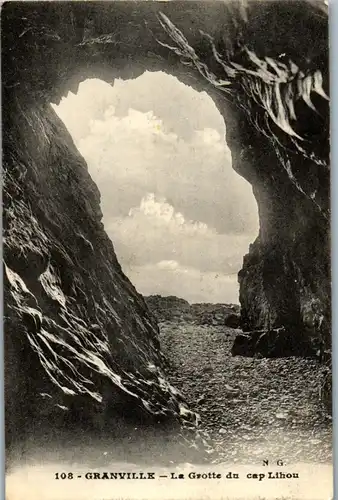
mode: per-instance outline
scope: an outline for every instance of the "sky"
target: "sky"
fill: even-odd
[[[211,302],[238,303],[237,273],[241,267],[244,255],[258,234],[258,212],[251,186],[232,169],[230,152],[225,142],[225,123],[212,100],[205,92],[199,93],[170,75],[160,72],[146,73],[133,80],[115,80],[113,86],[96,78],[81,82],[77,94],[70,93],[54,108],[70,132],[77,147],[87,162],[90,174],[100,190],[104,226],[114,245],[117,256],[123,270],[141,294],[177,295],[191,302]]]

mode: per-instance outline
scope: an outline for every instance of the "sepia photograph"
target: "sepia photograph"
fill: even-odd
[[[2,4],[1,34],[2,126],[5,446],[6,500],[333,500],[332,429],[332,383],[329,18],[327,1],[319,0],[122,0],[80,1],[8,1]]]

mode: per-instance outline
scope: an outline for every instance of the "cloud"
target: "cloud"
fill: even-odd
[[[154,193],[150,193],[141,200],[140,208],[132,208],[129,212],[129,216],[137,219],[139,215],[146,216],[146,220],[150,221],[154,224],[158,223],[162,226],[166,226],[166,230],[176,231],[187,235],[206,234],[208,230],[208,228],[206,224],[200,222],[186,221],[182,213],[175,211],[174,207],[167,203],[165,199],[156,200]]]
[[[104,214],[114,216],[126,216],[131,206],[138,204],[145,192],[154,192],[157,196],[164,197],[174,206],[189,218],[202,221],[222,232],[244,233],[257,228],[257,208],[250,185],[231,169],[231,154],[218,131],[208,128],[196,130],[189,140],[184,140],[173,133],[166,133],[162,120],[158,119],[151,110],[145,114],[131,108],[125,117],[116,116],[114,107],[110,106],[100,119],[91,120],[89,124],[89,135],[77,142],[78,148],[88,163],[90,172],[97,183],[102,195],[102,207]]]
[[[114,86],[115,97],[112,103],[116,109],[117,116],[125,116],[130,108],[136,109],[141,112],[153,111],[156,116],[161,119],[167,133],[174,133],[184,140],[189,140],[194,134],[196,130],[201,130],[206,127],[217,130],[222,135],[224,131],[224,122],[213,101],[205,92],[197,92],[190,87],[180,82],[176,77],[160,72],[146,72],[137,79],[127,81],[115,80]]]
[[[98,80],[88,80],[82,83],[76,96],[70,93],[55,109],[68,128],[79,150],[86,160],[91,174],[101,193],[101,205],[104,216],[103,221],[125,272],[139,284],[148,288],[150,277],[155,288],[156,271],[160,282],[163,278],[168,291],[174,291],[168,281],[171,275],[178,288],[174,294],[190,293],[188,288],[196,286],[196,293],[201,297],[206,289],[212,301],[212,282],[215,286],[214,298],[232,287],[237,293],[236,272],[240,269],[243,256],[258,233],[258,213],[251,186],[232,169],[230,152],[224,140],[225,130],[224,122],[211,98],[203,92],[199,93],[165,73],[146,73],[139,78],[125,82],[117,80],[113,86]],[[169,267],[177,264],[176,274]],[[179,285],[177,274],[185,281]],[[222,276],[215,284],[214,275]],[[233,276],[228,282],[226,275]]]
[[[115,96],[115,91],[113,87],[105,82],[97,79],[92,79],[81,83],[77,94],[69,92],[67,96],[63,98],[58,106],[52,105],[66,125],[69,131],[76,142],[85,137],[90,133],[90,122],[94,119],[100,119],[104,114],[106,109],[114,102]]]
[[[153,193],[149,193],[141,201],[139,207],[132,208],[127,217],[119,218],[110,221],[105,227],[114,244],[124,269],[160,262],[167,263],[179,262],[183,266],[197,269],[203,272],[219,272],[235,274],[241,266],[243,256],[248,250],[249,245],[252,240],[252,235],[218,234],[216,230],[199,221],[188,220],[164,199],[157,199]]]
[[[179,269],[179,264],[177,261],[173,260],[164,260],[159,262],[155,265],[160,269],[173,270],[175,270]]]

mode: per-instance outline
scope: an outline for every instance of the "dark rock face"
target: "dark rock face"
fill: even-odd
[[[239,274],[242,327],[245,331],[284,327],[290,332],[301,332],[312,338],[321,338],[329,347],[331,334],[330,246],[328,212],[322,211],[296,188],[287,181],[287,173],[283,171],[273,173],[276,166],[268,152],[264,156],[258,155],[253,147],[251,161],[257,164],[257,183],[253,183],[260,214],[260,230],[258,238],[250,247],[249,253],[244,257],[243,267]],[[289,153],[290,158],[285,160],[297,165],[299,160],[303,169],[311,171],[311,163]],[[327,186],[328,179],[324,170],[316,175],[318,186]],[[275,182],[270,184],[263,169],[269,169]],[[239,169],[245,168],[241,161]],[[261,148],[265,142],[261,139]]]
[[[264,331],[254,331],[249,334],[239,334],[235,339],[231,352],[232,356],[240,356],[251,357],[258,356],[270,358],[288,357],[292,356],[317,357],[317,349],[310,342],[299,333],[295,332],[289,333],[283,328]]]
[[[75,421],[82,415],[83,425],[102,426],[108,415],[126,415],[128,409],[135,408],[137,421],[178,418],[180,413],[178,398],[162,376],[157,326],[146,305],[122,272],[100,221],[99,193],[70,137],[50,106],[88,77],[98,77],[113,83],[115,77],[133,78],[148,70],[165,70],[196,89],[209,91],[224,117],[235,169],[252,184],[260,215],[260,233],[245,259],[239,276],[242,326],[245,331],[283,327],[295,337],[301,332],[320,339],[330,349],[329,154],[327,31],[327,16],[311,2],[254,2],[243,12],[237,3],[163,2],[47,2],[7,2],[2,11],[2,40],[4,204],[5,311],[6,403],[8,440],[18,428],[28,430],[34,424],[38,433],[44,415],[48,418]],[[173,30],[165,31],[158,18],[160,9],[187,37],[180,50],[171,51]],[[184,54],[186,43],[195,48],[199,61],[210,69],[208,75]],[[224,94],[216,81],[230,80]],[[200,30],[214,39],[214,51]],[[262,70],[257,70],[257,57]]]
[[[14,106],[12,102],[12,115],[6,117],[4,212],[5,310],[5,330],[7,439],[22,438],[21,433],[43,434],[48,428],[58,432],[63,429],[89,430],[100,433],[107,431],[111,436],[121,424],[128,426],[135,422],[150,425],[161,423],[180,424],[182,410],[187,420],[194,418],[175,390],[166,382],[163,372],[163,356],[160,350],[158,328],[144,301],[121,271],[111,242],[102,227],[99,192],[88,174],[86,164],[76,149],[69,134],[50,106]]]
[[[229,327],[232,328],[236,329],[240,327],[240,314],[230,313],[224,320],[224,325]]]

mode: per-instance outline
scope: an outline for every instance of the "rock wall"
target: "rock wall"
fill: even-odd
[[[5,360],[6,430],[8,443],[32,434],[38,436],[50,431],[56,434],[64,430],[79,432],[88,429],[100,435],[107,430],[112,437],[122,425],[129,426],[142,422],[144,426],[168,423],[174,425],[182,423],[181,413],[194,424],[194,415],[190,414],[179,393],[166,382],[163,372],[163,356],[160,350],[158,328],[143,299],[122,272],[115,255],[113,246],[101,223],[100,198],[98,190],[88,174],[86,163],[77,151],[67,130],[50,106],[11,101],[9,114],[4,115],[5,136],[4,141],[4,209],[5,313]]]
[[[259,236],[250,246],[249,252],[244,258],[243,267],[239,274],[242,327],[244,331],[260,330],[284,327],[286,332],[285,341],[295,354],[301,354],[303,341],[309,339],[322,342],[324,350],[329,350],[331,343],[331,293],[330,270],[330,244],[329,193],[330,179],[327,165],[322,165],[289,148],[283,148],[277,144],[273,150],[271,139],[255,132],[250,122],[243,117],[240,130],[233,127],[227,134],[227,141],[232,150],[233,166],[241,175],[251,182],[259,210],[260,226]],[[322,124],[322,130],[318,131],[316,121],[313,129],[308,124],[308,133],[312,140],[322,144],[322,159],[327,157],[324,133],[328,135],[328,124],[323,123],[327,117],[325,106],[319,111],[318,122]],[[312,193],[318,194],[318,204],[311,199]]]
[[[144,302],[121,271],[112,244],[102,228],[98,190],[90,178],[84,160],[76,150],[70,136],[50,106],[86,78],[95,76],[113,83],[115,77],[134,78],[146,70],[165,70],[198,90],[208,90],[224,117],[235,169],[252,184],[260,212],[260,235],[251,247],[239,276],[243,326],[245,330],[285,326],[296,339],[307,333],[320,337],[329,349],[330,335],[328,111],[327,16],[316,2],[249,2],[246,8],[240,2],[160,2],[43,2],[6,2],[2,14],[2,40],[4,207],[6,410],[8,442],[19,432],[42,432],[43,422],[61,420],[61,427],[82,420],[83,426],[101,427],[118,415],[123,421],[127,409],[136,409],[136,421],[179,419],[180,413],[188,414],[175,391],[169,387],[161,373],[162,357],[159,348],[157,327]]]

